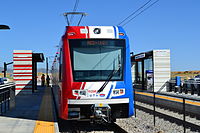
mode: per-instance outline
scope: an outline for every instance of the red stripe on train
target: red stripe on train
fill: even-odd
[[[89,27],[87,25],[86,27],[88,31],[88,33],[86,33],[88,38],[90,38]]]

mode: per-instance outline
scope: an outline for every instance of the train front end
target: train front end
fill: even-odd
[[[62,53],[63,53],[62,58],[62,86],[60,103],[60,114],[61,118],[69,120],[89,120],[92,122],[111,122],[116,120],[116,118],[125,118],[129,117],[133,115],[133,92],[131,76],[130,50],[127,36],[125,32],[121,27],[113,26],[68,26],[65,35],[63,36]]]

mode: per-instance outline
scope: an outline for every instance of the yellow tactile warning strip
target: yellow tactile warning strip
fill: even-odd
[[[42,99],[42,103],[41,104],[39,113],[38,117],[38,121],[37,119],[36,123],[34,130],[34,133],[54,133],[55,131],[54,123],[53,110],[52,102],[51,89],[52,88],[48,87],[45,90],[44,95]]]
[[[178,98],[166,97],[168,96],[155,95],[156,98],[164,99],[172,101],[181,102],[183,102],[183,100]],[[200,106],[200,102],[195,102],[187,100],[185,102],[188,104]],[[143,92],[139,92],[135,91],[136,94],[144,95],[153,97],[153,94]]]

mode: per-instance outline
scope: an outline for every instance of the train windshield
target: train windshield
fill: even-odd
[[[106,81],[112,75],[111,79],[108,80],[113,81],[123,80],[123,69],[125,50],[125,40],[123,39],[72,39],[70,40],[69,40],[71,56],[73,72],[74,81]]]

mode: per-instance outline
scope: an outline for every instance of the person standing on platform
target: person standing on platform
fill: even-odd
[[[42,74],[41,79],[41,86],[44,87],[45,81],[45,76],[46,75]]]
[[[50,78],[48,74],[46,79],[47,87],[49,87],[50,82]]]

